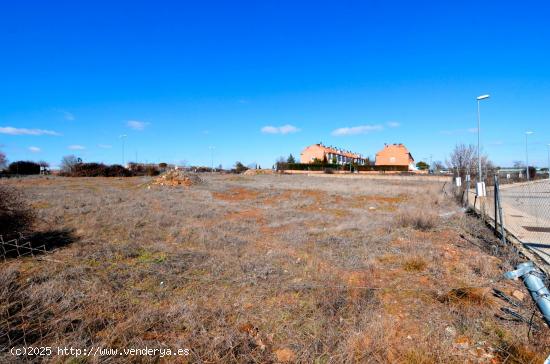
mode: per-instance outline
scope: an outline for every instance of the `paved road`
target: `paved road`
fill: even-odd
[[[550,180],[542,180],[533,182],[501,186],[501,199],[507,228],[515,234],[517,238],[523,242],[543,258],[550,263]]]
[[[517,209],[534,217],[545,219],[550,218],[550,180],[543,180],[529,183],[506,185],[501,185],[501,190],[502,202],[513,205]]]
[[[513,184],[505,185],[501,185],[501,199],[505,225],[506,229],[527,246],[536,252],[550,264],[550,180],[540,180],[535,182]],[[486,213],[493,218],[494,212],[494,208],[493,191],[489,188],[487,198],[484,199]],[[474,201],[474,192],[472,191],[470,195],[470,201]],[[478,203],[475,208],[480,208]]]

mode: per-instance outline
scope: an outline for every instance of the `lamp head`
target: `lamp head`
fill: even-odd
[[[476,99],[479,101],[482,100],[487,99],[491,96],[489,94],[485,94],[485,95],[478,96]]]

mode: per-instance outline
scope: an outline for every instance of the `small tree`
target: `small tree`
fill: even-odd
[[[296,161],[293,155],[291,153],[287,159],[287,163],[289,164],[293,164],[297,162]]]
[[[286,159],[282,156],[278,158],[275,165],[276,166],[276,170],[283,170],[287,169],[288,166],[287,159]]]
[[[334,154],[331,161],[332,164],[337,164],[337,158]]]
[[[237,173],[241,173],[249,169],[245,166],[239,161],[237,161],[234,168]]]
[[[429,169],[429,165],[425,162],[423,161],[419,161],[416,165],[416,167],[420,170],[427,170]]]

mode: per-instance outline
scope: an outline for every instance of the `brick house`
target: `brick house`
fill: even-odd
[[[413,171],[417,169],[414,162],[414,158],[408,150],[403,144],[399,143],[400,144],[385,144],[384,148],[376,154],[375,166],[392,166],[408,167],[408,171]]]

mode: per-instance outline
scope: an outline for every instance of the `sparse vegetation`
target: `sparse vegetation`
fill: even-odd
[[[498,319],[499,303],[487,293],[492,286],[507,292],[523,289],[521,282],[500,280],[501,274],[515,263],[501,248],[499,257],[490,255],[490,245],[499,243],[479,220],[463,214],[444,214],[458,207],[442,194],[439,182],[339,178],[335,176],[317,176],[204,174],[205,183],[188,186],[146,188],[151,178],[94,178],[33,177],[6,181],[34,206],[37,217],[36,227],[76,231],[77,241],[51,253],[47,260],[31,258],[11,259],[0,266],[0,305],[14,310],[0,310],[1,331],[21,340],[25,332],[40,333],[24,337],[27,345],[50,345],[120,347],[134,346],[191,348],[190,362],[387,362],[446,363],[543,360],[550,338],[539,318],[533,318],[542,330],[533,330],[537,340],[528,340],[528,324]],[[143,362],[156,362],[161,358],[134,358]]]

